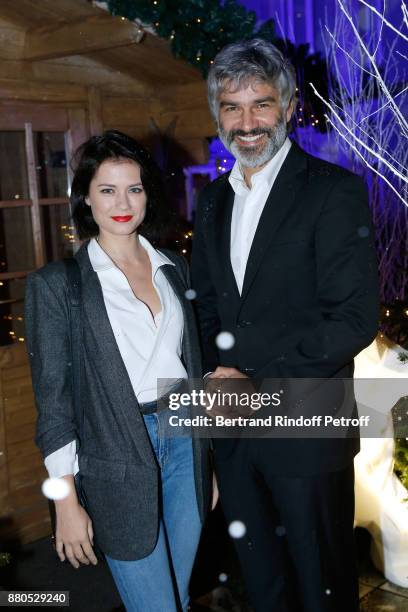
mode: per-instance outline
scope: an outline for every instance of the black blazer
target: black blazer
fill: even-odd
[[[192,272],[193,286],[196,291],[203,351],[204,371],[214,370],[217,365],[234,367],[254,378],[320,378],[353,376],[353,358],[375,338],[378,329],[379,309],[377,263],[366,190],[360,178],[344,169],[311,156],[293,143],[269,195],[260,219],[249,255],[241,297],[238,291],[230,260],[230,232],[234,193],[225,174],[204,188],[198,205],[193,248]],[[262,441],[280,473],[299,473],[322,470],[339,469],[349,463],[359,447],[357,440],[298,440],[272,440]],[[230,351],[218,351],[213,339],[221,330],[231,332],[235,338],[235,345]]]
[[[119,351],[108,317],[98,276],[91,265],[85,243],[75,256],[80,267],[82,280],[83,351],[83,374],[81,380],[81,393],[84,415],[83,435],[79,452],[79,467],[97,542],[103,552],[114,558],[122,560],[135,560],[150,554],[156,543],[160,518],[159,477],[157,464],[129,377]],[[65,267],[61,261],[46,265],[27,278],[25,309],[25,321],[33,384],[38,412],[36,441],[44,457],[76,438],[77,428],[73,411],[71,385],[67,283]],[[201,360],[193,308],[186,296],[188,265],[181,256],[164,251],[177,266],[165,265],[161,268],[179,300],[184,314],[183,359],[190,378],[199,378],[201,374]],[[209,457],[208,440],[193,439],[196,489],[199,512],[203,520],[209,505],[212,484]]]

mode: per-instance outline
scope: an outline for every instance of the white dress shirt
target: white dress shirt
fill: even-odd
[[[183,328],[184,324],[182,308],[160,267],[166,264],[174,265],[166,256],[156,251],[143,236],[139,236],[141,244],[148,254],[151,263],[153,284],[159,296],[162,310],[153,317],[147,305],[135,296],[125,275],[102,248],[94,238],[88,244],[88,253],[93,269],[98,275],[109,320],[122,358],[131,382],[135,395],[140,403],[152,401],[166,392],[167,388],[158,389],[158,379],[178,379],[187,378],[187,373],[181,359]],[[45,464],[51,478],[75,473],[79,470],[76,452],[76,444],[75,440],[46,457]]]
[[[271,189],[291,147],[291,141],[287,137],[284,144],[270,161],[259,171],[251,176],[251,188],[247,187],[240,164],[236,161],[229,177],[229,181],[235,193],[231,224],[231,234],[230,253],[231,263],[238,288],[241,295],[247,262],[254,237],[262,212]]]

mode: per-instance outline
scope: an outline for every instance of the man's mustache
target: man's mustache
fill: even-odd
[[[270,137],[273,135],[273,128],[255,128],[247,132],[239,129],[228,131],[228,142],[231,143],[236,136],[242,136],[246,137],[255,136],[266,134]]]

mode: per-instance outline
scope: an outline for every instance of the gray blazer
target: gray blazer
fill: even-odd
[[[159,470],[131,383],[116,343],[108,318],[98,277],[91,264],[85,243],[75,256],[81,270],[83,313],[83,374],[81,380],[84,415],[83,436],[79,452],[79,463],[83,487],[88,503],[97,542],[103,552],[118,560],[136,560],[150,554],[155,547],[159,523]],[[56,262],[47,265],[30,275],[27,280],[25,307],[26,334],[38,415],[36,442],[44,457],[76,438],[76,426],[72,403],[67,284],[64,263]],[[188,283],[188,267],[184,258],[166,250],[167,255],[177,266],[165,265],[161,268],[181,303],[184,315],[183,358],[189,378],[200,378],[202,373],[198,339],[192,305],[184,296]],[[208,440],[193,439],[197,501],[202,521],[210,504],[211,486],[211,475]]]

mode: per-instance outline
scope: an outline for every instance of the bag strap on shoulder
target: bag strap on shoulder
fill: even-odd
[[[176,270],[179,277],[185,289],[189,289],[189,275],[188,264],[186,260],[181,256],[176,254],[172,251],[164,248],[161,248],[157,250],[162,253],[170,259],[175,265]]]
[[[72,384],[72,392],[74,412],[77,428],[77,453],[81,443],[83,428],[83,411],[81,405],[81,380],[82,358],[82,291],[81,272],[77,261],[73,258],[68,258],[64,260],[68,284],[69,311],[71,352]]]

